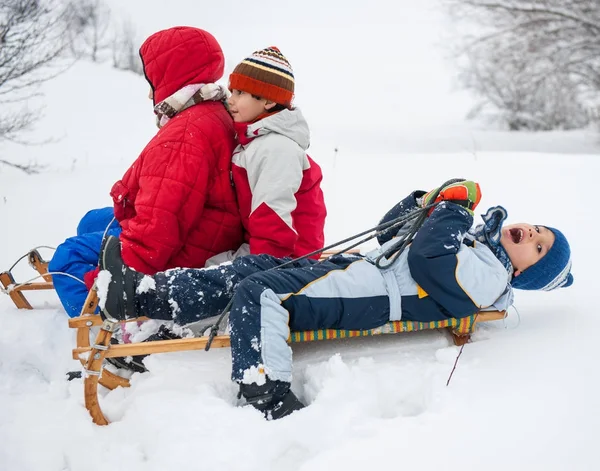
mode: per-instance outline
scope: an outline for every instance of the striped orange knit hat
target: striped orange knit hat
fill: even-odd
[[[272,46],[255,52],[237,65],[229,79],[229,90],[237,89],[251,94],[285,106],[290,108],[294,92],[294,77],[291,65],[278,48]]]

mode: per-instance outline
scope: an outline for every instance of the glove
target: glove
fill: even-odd
[[[88,291],[90,291],[97,277],[99,272],[99,268],[97,266],[95,269],[85,273],[83,277],[84,278],[84,282]]]
[[[441,189],[435,201],[435,202],[444,201],[449,201],[464,207],[472,214],[479,203],[481,199],[481,192],[479,184],[473,181],[463,181],[450,184]],[[432,199],[438,189],[436,188],[423,196],[422,203],[423,207],[433,203]]]

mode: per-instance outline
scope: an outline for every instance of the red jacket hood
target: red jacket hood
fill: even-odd
[[[154,104],[159,103],[186,85],[202,83],[214,83],[222,77],[224,70],[224,57],[222,49],[217,41],[209,32],[193,27],[176,27],[160,31],[150,36],[142,45],[140,49],[140,54],[144,68],[144,73],[154,92]]]

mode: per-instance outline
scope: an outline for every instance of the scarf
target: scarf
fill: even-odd
[[[488,209],[486,213],[482,215],[483,223],[468,231],[474,239],[488,247],[503,265],[511,277],[514,273],[514,269],[508,255],[500,243],[502,226],[507,217],[507,210],[501,206],[496,206]]]
[[[196,84],[188,85],[179,90],[155,106],[154,111],[156,115],[156,124],[159,129],[178,113],[196,104],[206,101],[224,101],[229,97],[228,90],[221,85],[211,83],[207,84]]]
[[[236,136],[238,143],[245,147],[248,144],[254,139],[265,133],[261,133],[262,129],[259,127],[253,131],[248,136],[248,127],[258,122],[279,112],[278,110],[274,112],[266,112],[261,114],[251,122],[234,122],[234,128],[236,131]]]

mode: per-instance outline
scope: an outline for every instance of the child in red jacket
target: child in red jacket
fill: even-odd
[[[274,46],[255,52],[237,65],[229,79],[229,87],[232,94],[228,101],[229,109],[235,123],[238,145],[232,156],[232,171],[241,217],[246,233],[246,243],[240,247],[236,253],[230,252],[216,257],[208,263],[219,263],[245,254],[267,254],[279,257],[289,256],[297,257],[322,248],[324,244],[325,203],[320,185],[322,178],[321,168],[306,154],[309,143],[309,127],[300,110],[292,105],[294,90],[294,77],[291,65],[282,53]]]
[[[140,50],[145,76],[149,83],[159,130],[125,174],[111,189],[117,226],[111,227],[111,233],[121,237],[123,259],[135,270],[148,274],[175,267],[203,267],[208,258],[225,251],[238,248],[243,241],[243,231],[234,190],[230,182],[231,156],[235,146],[235,131],[224,102],[227,96],[227,89],[214,83],[221,78],[224,70],[224,56],[216,39],[206,31],[190,27],[177,27],[155,33],[145,41]],[[50,264],[51,271],[66,272],[79,278],[96,267],[103,233],[113,214],[110,209],[89,212],[77,236],[69,239],[59,246]],[[54,276],[55,288],[69,316],[78,316],[87,294],[86,286],[66,276]]]

